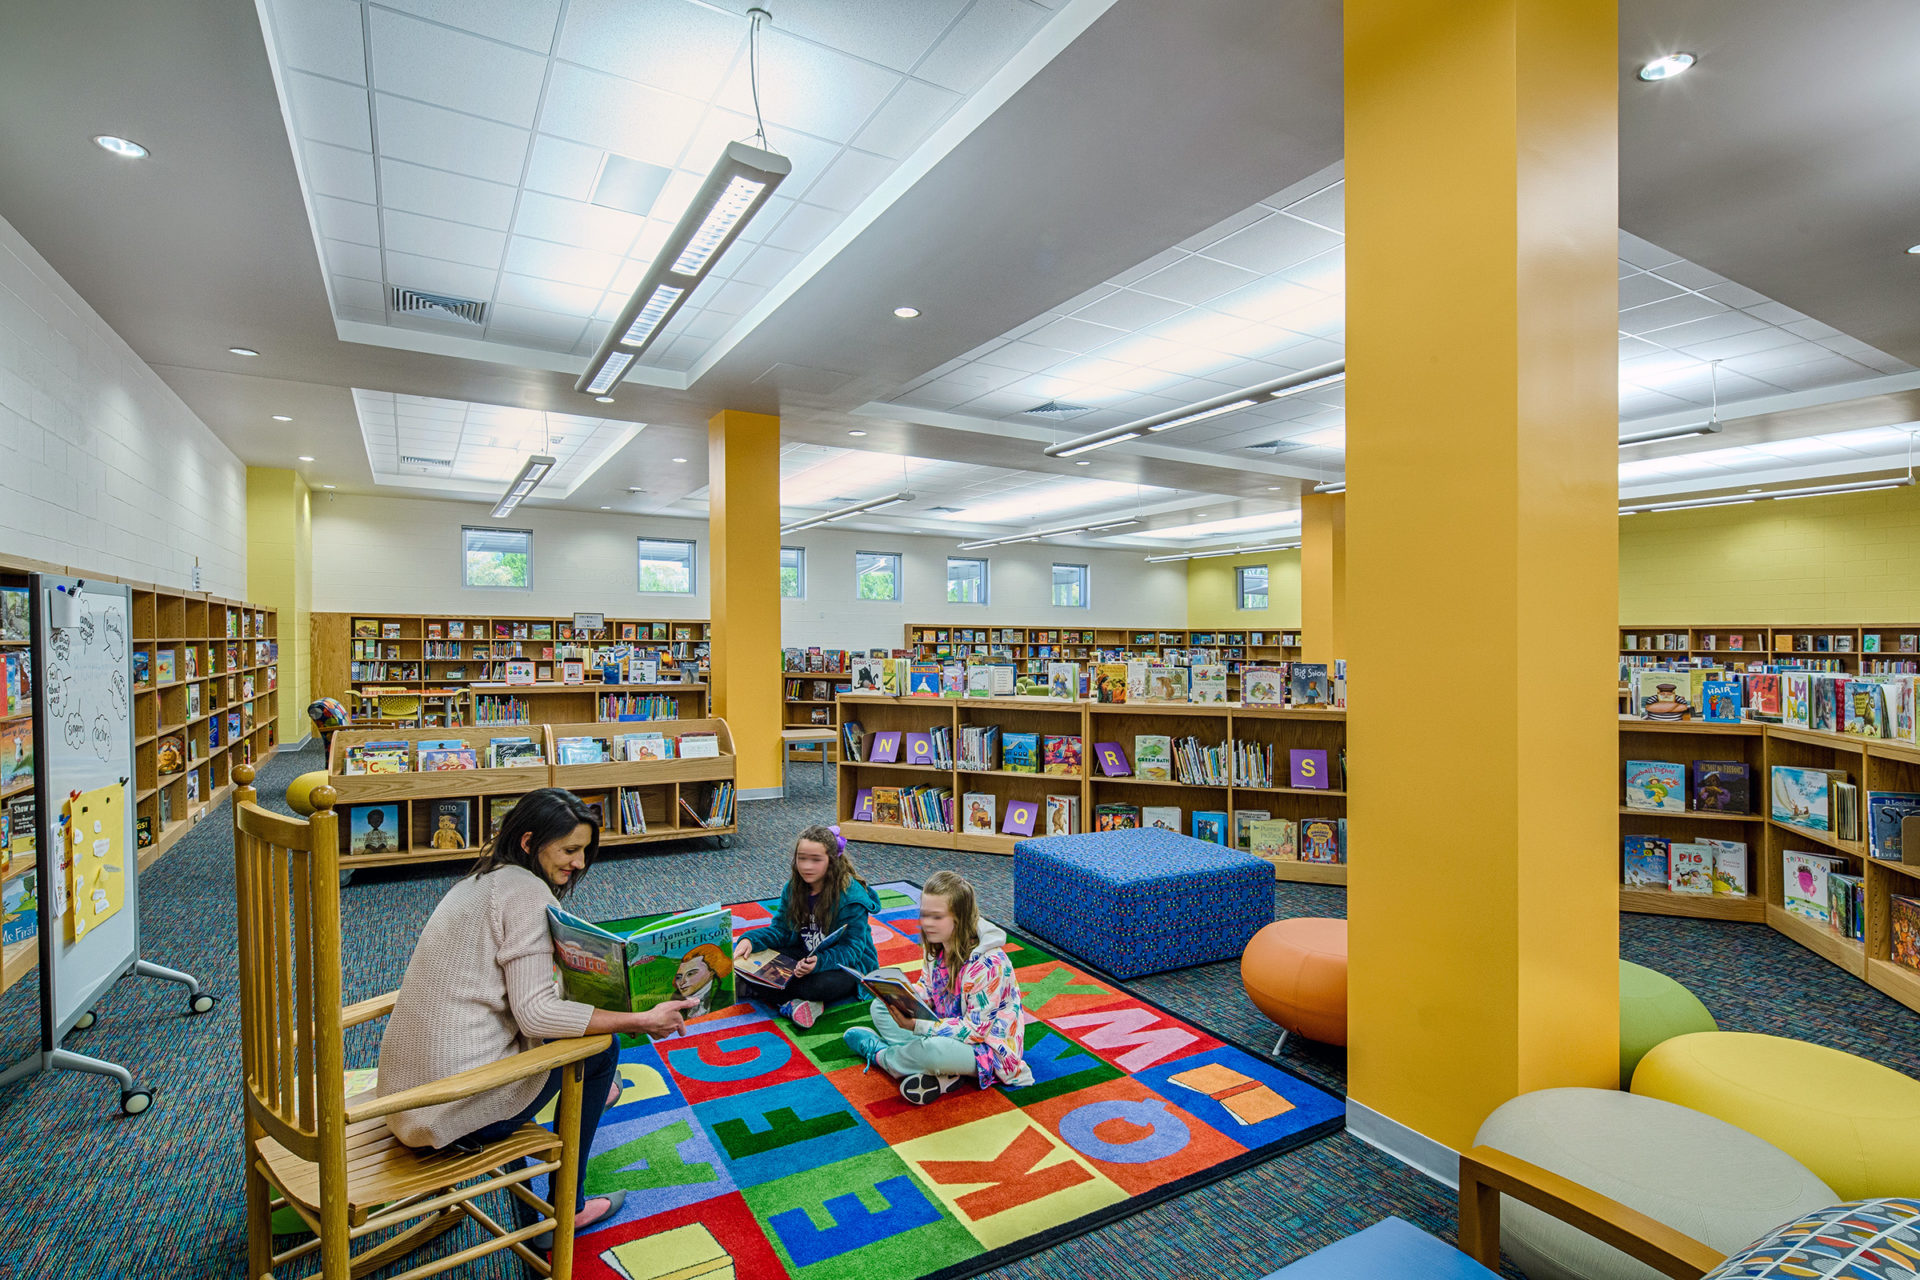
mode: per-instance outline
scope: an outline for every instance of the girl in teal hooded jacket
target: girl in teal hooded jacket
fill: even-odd
[[[837,826],[812,825],[796,839],[790,878],[769,925],[742,935],[734,948],[737,961],[757,950],[771,949],[800,959],[786,988],[767,988],[744,974],[736,974],[739,998],[770,1005],[802,1027],[810,1027],[827,1004],[852,996],[858,984],[846,967],[865,975],[879,966],[871,935],[870,916],[879,909],[879,900],[861,878],[846,851],[846,843]],[[830,944],[808,952],[843,926],[845,931]]]

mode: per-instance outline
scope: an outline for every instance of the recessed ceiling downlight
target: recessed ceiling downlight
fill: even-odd
[[[249,357],[258,357],[259,351],[249,348],[236,346],[228,349],[230,353],[238,356]]]
[[[1658,82],[1676,77],[1693,67],[1698,59],[1692,53],[1676,52],[1653,60],[1641,66],[1637,73],[1639,79],[1646,82]]]
[[[150,153],[147,148],[131,140],[119,136],[102,134],[94,136],[93,140],[98,146],[112,154],[126,158],[136,159],[148,157]]]
[[[1920,243],[1911,246],[1905,251],[1911,255],[1920,255]]]
[[[304,463],[311,463],[315,461],[314,456],[300,455],[297,460]]]
[[[279,422],[291,422],[292,418],[287,415],[272,415],[272,420]]]
[[[917,318],[921,313],[919,309],[909,306],[900,306],[893,309],[893,315],[898,318],[905,319]]]

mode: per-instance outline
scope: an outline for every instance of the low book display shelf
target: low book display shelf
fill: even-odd
[[[525,793],[549,786],[565,787],[600,809],[602,848],[703,836],[728,837],[737,831],[734,798],[736,761],[733,737],[724,719],[613,722],[460,728],[342,730],[334,733],[329,762],[329,784],[338,792],[342,868],[438,861],[471,861],[494,832],[499,818]],[[656,734],[677,747],[674,758],[559,763],[563,740],[593,740],[604,745],[610,757],[618,754],[618,737]],[[349,753],[370,743],[407,743],[408,771],[348,773]],[[473,749],[479,768],[422,768],[417,744],[458,741]],[[511,738],[528,739],[539,749],[539,764],[487,767],[489,744]],[[679,757],[679,739],[711,740],[717,755]]]

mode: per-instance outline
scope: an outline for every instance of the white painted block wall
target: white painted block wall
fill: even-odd
[[[0,218],[0,549],[11,554],[176,588],[189,587],[195,557],[200,561],[203,590],[235,598],[246,598],[246,485],[244,465],[11,226]]]

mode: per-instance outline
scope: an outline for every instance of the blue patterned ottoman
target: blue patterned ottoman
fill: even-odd
[[[1270,864],[1249,854],[1158,828],[1020,840],[1014,848],[1015,919],[1018,927],[1122,979],[1238,957],[1256,931],[1274,919],[1273,876]]]

